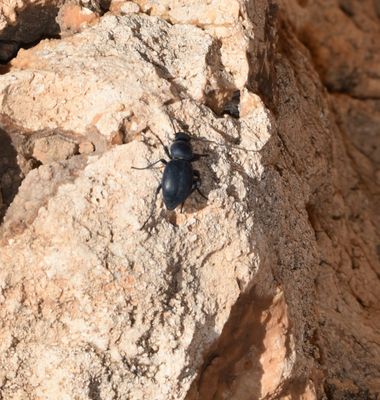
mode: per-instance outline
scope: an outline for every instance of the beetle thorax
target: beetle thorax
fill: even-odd
[[[170,148],[170,152],[173,159],[180,159],[189,160],[189,161],[193,159],[193,153],[191,145],[188,141],[181,140],[176,140],[171,146]]]

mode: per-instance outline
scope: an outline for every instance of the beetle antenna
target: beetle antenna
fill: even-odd
[[[152,128],[151,130],[152,134],[157,138],[163,147],[165,147],[165,145],[159,136],[154,132],[153,132]]]
[[[171,119],[169,115],[169,120],[172,126],[173,132],[173,134],[177,133],[178,129],[179,128],[176,128],[174,123],[174,119]]]

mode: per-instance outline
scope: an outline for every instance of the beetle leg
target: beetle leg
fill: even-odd
[[[203,194],[199,188],[201,185],[201,179],[199,171],[195,170],[193,170],[194,179],[193,182],[191,193],[196,190],[201,196],[207,200],[209,199]]]
[[[162,187],[162,186],[160,183],[156,190],[153,198],[152,201],[150,209],[150,212],[148,217],[144,223],[141,227],[140,230],[142,230],[153,215],[154,211],[154,209],[158,194],[160,191]]]
[[[164,150],[167,156],[171,159],[172,159],[172,157],[169,150],[168,146],[164,145],[163,148],[164,146]]]
[[[168,162],[164,159],[161,159],[157,161],[152,163],[145,167],[141,168],[137,167],[132,167],[134,166],[131,167],[132,169],[141,170],[149,169],[156,164],[160,162],[161,162],[166,165],[167,163]]]
[[[195,191],[196,189],[197,191],[204,199],[208,200],[208,197],[207,196],[203,194],[199,188],[200,187],[195,187]]]
[[[172,158],[172,157],[169,150],[168,146],[166,146],[160,138],[160,137],[155,134],[154,135],[159,141],[163,147],[166,154],[171,160]]]

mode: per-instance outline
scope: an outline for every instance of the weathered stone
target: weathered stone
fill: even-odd
[[[177,97],[190,97],[200,102],[207,102],[208,94],[212,93],[213,103],[218,109],[217,103],[230,95],[233,86],[229,81],[229,74],[218,68],[220,61],[213,39],[199,28],[183,25],[171,25],[157,18],[144,16],[118,17],[106,15],[97,26],[71,38],[64,43],[57,41],[45,41],[29,51],[21,50],[17,58],[12,61],[13,68],[12,73],[4,76],[0,84],[0,99],[4,102],[3,113],[27,130],[53,129],[58,127],[84,135],[93,127],[110,139],[120,131],[124,119],[133,114],[144,121],[157,107],[157,101],[170,102]]]
[[[96,24],[99,20],[99,14],[93,11],[88,8],[81,7],[80,5],[68,3],[62,6],[58,12],[57,21],[59,24],[62,37],[68,34],[78,33],[87,27]]]
[[[117,0],[119,1],[112,1],[110,6],[110,10],[112,13],[124,15],[127,14],[132,14],[139,13],[140,9],[139,5],[131,1]]]
[[[89,154],[93,152],[94,151],[94,147],[93,143],[89,142],[83,142],[79,144],[79,146],[78,150],[80,154]]]
[[[77,151],[77,144],[65,140],[59,137],[45,137],[37,139],[34,143],[33,150],[33,157],[39,161],[44,164],[67,159],[74,155]]]
[[[45,41],[28,51],[22,50],[0,82],[4,139],[15,168],[29,150],[45,144],[47,153],[60,155],[27,173],[7,211],[1,228],[0,267],[0,385],[1,398],[174,400],[331,399],[376,399],[380,386],[378,303],[380,299],[378,250],[379,192],[376,180],[379,174],[378,127],[380,109],[376,92],[376,31],[373,2],[365,0],[361,8],[354,2],[261,1],[147,1],[137,1],[141,12],[150,14],[104,15],[97,24],[60,41]],[[152,205],[162,169],[134,170],[166,156],[162,144],[170,144],[175,130],[189,130],[195,152],[210,154],[193,164],[200,172],[207,201],[194,192],[181,210],[166,211],[160,194]],[[81,156],[41,140],[40,134],[57,129],[75,139]],[[17,146],[12,126],[28,139]],[[354,85],[347,85],[347,78],[356,68]],[[153,215],[145,227],[141,229],[153,205]],[[352,48],[360,45],[357,60]],[[91,155],[85,143],[93,144]]]

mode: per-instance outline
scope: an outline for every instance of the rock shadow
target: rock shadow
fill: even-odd
[[[0,33],[0,64],[5,64],[12,60],[17,54],[20,48],[29,48],[34,46],[43,39],[50,38],[59,38],[60,28],[56,20],[59,9],[56,5],[45,5],[45,6],[34,4],[18,12],[17,17],[17,23],[7,25]]]
[[[2,223],[7,209],[12,202],[17,193],[23,178],[22,172],[18,164],[17,159],[18,154],[9,135],[5,131],[0,128],[0,223]]]
[[[272,303],[273,298],[259,296],[254,288],[246,293],[242,294],[234,306],[220,336],[204,356],[204,361],[188,393],[186,400],[221,400],[236,391],[233,388],[236,376],[249,372],[249,385],[242,389],[247,391],[248,397],[253,400],[261,397],[261,378],[264,372],[259,358],[265,350],[264,340],[266,332],[266,324],[269,317],[264,315]]]

